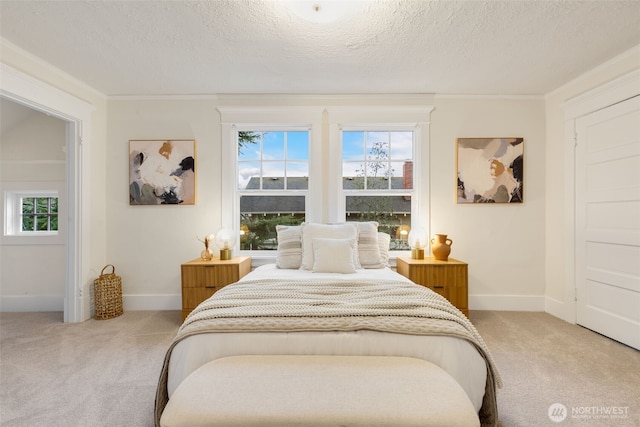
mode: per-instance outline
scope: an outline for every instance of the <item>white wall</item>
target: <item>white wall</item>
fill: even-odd
[[[542,310],[544,289],[544,249],[545,169],[544,100],[540,97],[450,97],[436,96],[435,110],[432,114],[431,139],[431,233],[445,233],[453,240],[451,256],[469,263],[469,303],[471,309],[528,310]],[[524,137],[524,203],[508,205],[500,204],[456,204],[456,139],[462,137]]]
[[[546,150],[545,159],[547,174],[545,190],[546,202],[544,235],[545,245],[545,283],[546,311],[575,324],[574,282],[572,282],[571,261],[570,235],[571,227],[567,221],[574,217],[572,212],[567,212],[566,205],[567,194],[565,184],[566,180],[565,163],[572,160],[566,158],[566,145],[571,142],[565,138],[565,113],[562,105],[572,98],[640,68],[640,45],[589,71],[546,96],[545,110],[546,114]]]
[[[0,197],[6,191],[62,189],[59,195],[61,204],[64,204],[65,155],[63,150],[66,140],[66,126],[63,121],[34,111],[28,117],[8,129],[3,129],[0,144]],[[57,244],[50,244],[52,238],[41,238],[34,245],[33,238],[4,238],[0,239],[0,295],[2,299],[2,308],[23,311],[62,311],[65,293],[65,245],[63,239],[53,239]],[[0,203],[2,211],[4,211],[4,197]],[[37,260],[38,268],[33,268],[33,260]],[[59,222],[64,228],[64,221]]]
[[[458,98],[436,97],[431,128],[431,200],[432,230],[449,234],[454,241],[452,256],[470,263],[470,288],[472,308],[542,310],[544,289],[544,243],[540,236],[544,234],[544,98]],[[220,118],[215,109],[217,101],[214,97],[189,99],[115,99],[109,101],[108,147],[106,161],[109,174],[107,181],[107,258],[122,275],[126,310],[162,307],[180,308],[180,264],[199,256],[202,245],[197,238],[218,230],[224,206],[220,206],[221,178]],[[455,205],[455,138],[464,136],[525,137],[525,204],[509,206],[485,205],[465,206]],[[197,139],[197,204],[193,206],[128,206],[128,140],[133,139],[187,139]],[[316,105],[326,102],[344,104],[350,101],[345,97],[327,101],[318,96],[304,97],[283,97],[279,105]],[[354,97],[351,102],[358,104],[365,102],[381,104],[390,100]],[[392,101],[401,104],[416,103],[416,97],[397,96]],[[259,100],[262,105],[278,105],[277,96]],[[234,101],[226,96],[225,106]],[[248,97],[240,97],[245,106]]]
[[[108,143],[105,160],[108,172],[106,189],[107,235],[105,242],[108,262],[115,265],[117,273],[123,277],[124,310],[167,308],[181,309],[180,284],[180,264],[198,257],[204,245],[198,240],[219,230],[221,222],[220,190],[221,186],[220,164],[220,121],[214,98],[185,100],[113,100],[109,102]],[[196,139],[196,205],[129,206],[129,141],[133,139]]]

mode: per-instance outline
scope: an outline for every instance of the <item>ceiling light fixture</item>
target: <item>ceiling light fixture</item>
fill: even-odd
[[[367,1],[361,0],[294,0],[286,0],[285,3],[295,15],[301,18],[314,23],[331,23],[342,19],[360,10]]]

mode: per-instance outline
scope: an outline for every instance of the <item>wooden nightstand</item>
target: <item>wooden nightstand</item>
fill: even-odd
[[[199,258],[181,264],[182,299],[182,321],[200,303],[211,296],[218,290],[227,285],[235,282],[250,272],[251,268],[251,257],[236,257],[230,260],[222,260],[215,258],[209,261],[204,261]]]
[[[448,299],[454,305],[468,317],[468,264],[451,258],[446,261],[442,261],[436,260],[432,257],[423,259],[415,259],[398,257],[396,261],[397,272],[408,278],[418,284],[429,288]]]

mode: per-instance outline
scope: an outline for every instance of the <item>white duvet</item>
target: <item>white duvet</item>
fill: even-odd
[[[401,334],[366,330],[343,332],[225,332],[200,334],[187,337],[177,344],[172,352],[168,368],[167,388],[169,399],[177,387],[190,373],[210,361],[224,357],[238,355],[363,355],[412,357],[429,361],[439,366],[451,375],[462,386],[477,411],[482,405],[487,377],[487,366],[483,357],[471,343],[463,339],[452,337]],[[326,279],[352,281],[355,274],[316,273],[308,271],[279,269],[272,264],[259,267],[243,278],[240,282],[260,278],[297,279],[304,278]],[[384,279],[410,281],[390,269],[359,269],[356,274],[361,280]]]

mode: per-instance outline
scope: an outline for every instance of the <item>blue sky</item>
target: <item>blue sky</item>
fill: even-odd
[[[402,172],[402,162],[413,157],[413,131],[343,131],[343,176],[355,176],[362,165],[374,143],[381,141],[387,143],[388,151],[390,155],[395,176],[400,176]],[[287,160],[286,166],[287,176],[308,176],[309,142],[310,133],[306,131],[271,131],[263,134],[263,155],[262,160],[263,176],[284,176],[285,166],[284,160]],[[260,175],[260,147],[257,143],[245,146],[243,153],[239,154],[239,188],[244,188],[251,177]]]

